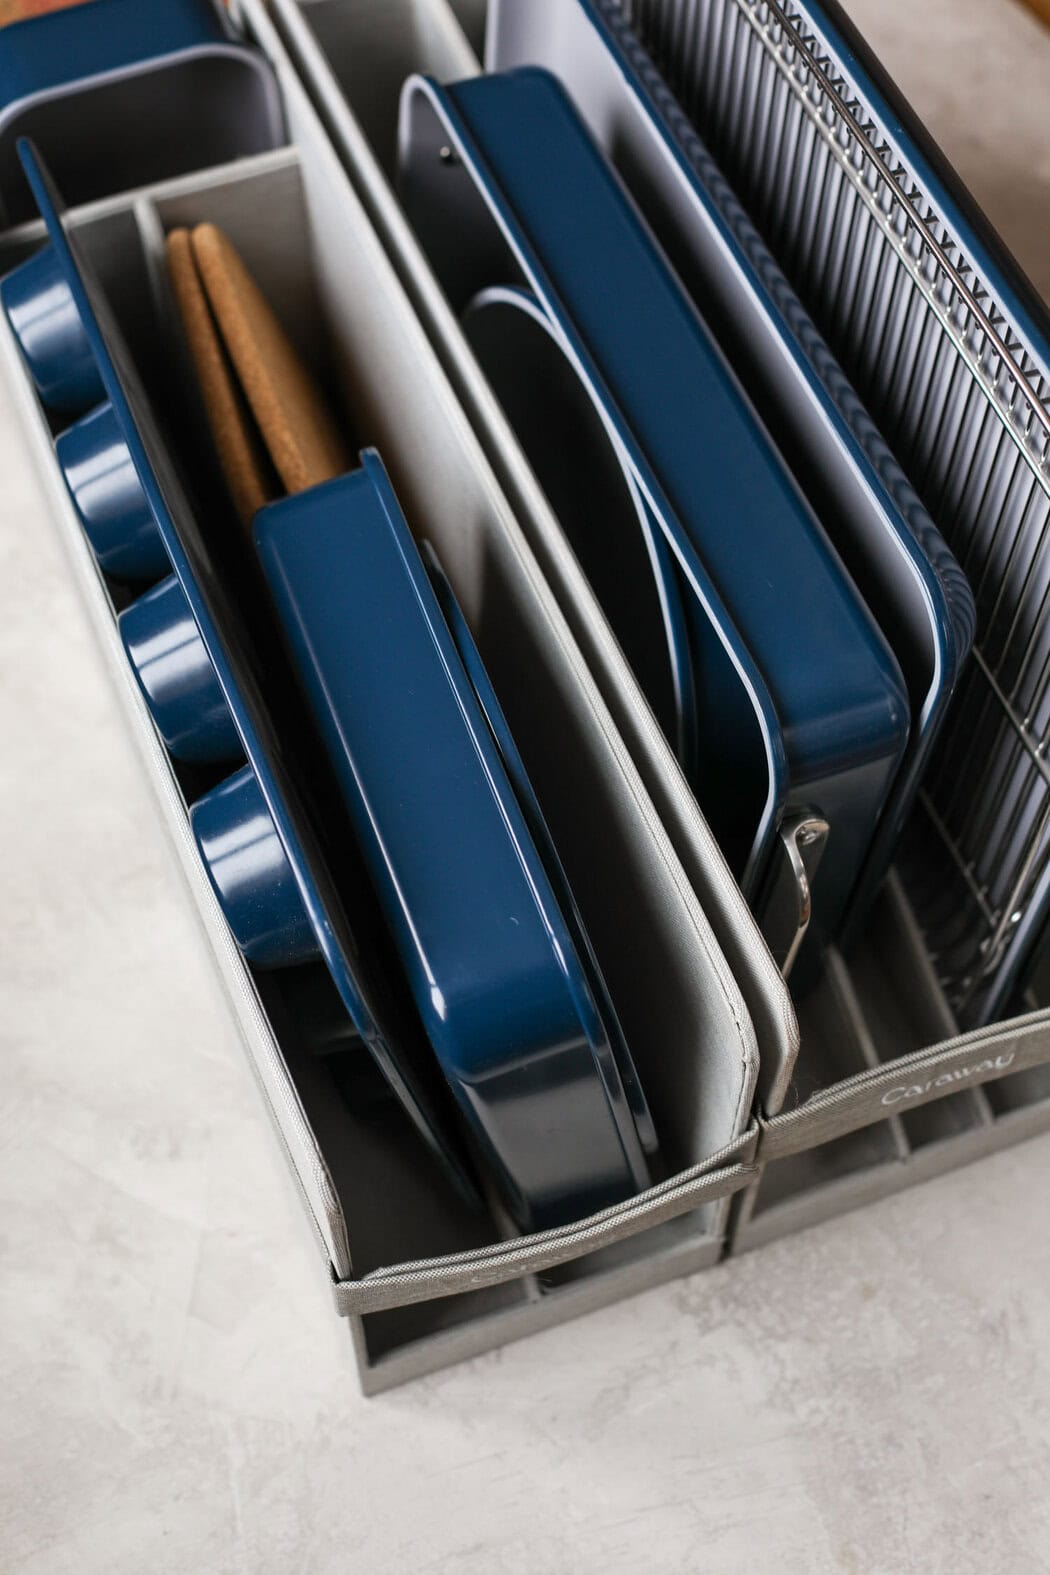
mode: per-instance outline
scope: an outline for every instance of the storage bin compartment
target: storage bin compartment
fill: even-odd
[[[423,70],[443,81],[459,79],[480,70],[480,62],[452,6],[427,0],[368,0],[348,5],[345,0],[312,0],[303,8],[308,27],[356,111],[364,131],[387,174],[393,179],[397,162],[398,102],[403,81],[415,71]]]
[[[283,150],[73,211],[68,223],[103,290],[149,401],[169,460],[195,504],[176,523],[236,665],[254,692],[320,846],[338,870],[339,808],[250,593],[255,583],[241,540],[224,541],[215,526],[225,508],[185,386],[160,264],[163,234],[174,227],[213,220],[229,234],[358,445],[378,446],[413,529],[434,544],[478,642],[571,880],[649,1098],[668,1176],[705,1160],[746,1130],[753,1095],[756,1051],[745,1007],[624,749],[376,240],[291,83],[291,117],[318,145]],[[230,764],[178,761],[150,733],[148,754],[166,795],[193,888],[216,944],[261,1076],[337,1280],[348,1282],[422,1258],[437,1261],[515,1237],[501,1213],[471,1212],[438,1172],[352,1033],[325,973],[315,964],[275,971],[248,969],[234,951],[186,836],[186,807],[230,770]],[[520,1269],[481,1289],[353,1321],[370,1388],[438,1362],[454,1336],[460,1349],[479,1349],[567,1315],[559,1303],[584,1304],[556,1279],[543,1285]],[[57,473],[51,441],[60,428],[34,396],[7,328],[0,337],[81,574],[98,600],[108,643],[126,673],[126,655],[115,642],[115,618],[145,586],[101,574]],[[647,1246],[643,1217],[636,1251],[625,1253],[631,1283],[673,1274],[685,1242],[691,1263],[713,1262],[720,1252],[729,1199],[716,1195],[669,1235]],[[621,1256],[597,1257],[587,1271],[589,1301],[614,1297],[625,1272]],[[24,260],[39,243],[39,227],[26,227],[0,246],[0,272]],[[124,684],[140,729],[146,716],[140,691]]]
[[[1011,989],[1016,1021],[958,1038],[971,1013],[931,940],[910,853],[884,883],[861,928],[827,951],[820,978],[797,990],[799,1017],[664,737],[408,226],[393,191],[401,81],[415,71],[450,80],[477,72],[490,7],[478,0],[241,0],[248,35],[276,66],[292,145],[73,210],[68,225],[93,267],[153,412],[165,460],[188,503],[173,511],[180,545],[203,592],[203,640],[221,646],[330,892],[347,898],[366,941],[361,964],[397,1020],[407,993],[348,832],[348,813],[279,652],[254,561],[241,535],[216,529],[229,507],[194,401],[163,273],[164,233],[211,220],[230,236],[337,413],[352,451],[377,446],[415,538],[433,543],[489,671],[575,893],[652,1110],[664,1167],[646,1194],[561,1232],[521,1237],[494,1199],[478,1210],[456,1192],[371,1061],[324,967],[312,961],[277,970],[248,964],[233,942],[188,830],[188,809],[241,764],[221,727],[215,747],[184,751],[177,728],[156,731],[118,635],[117,616],[164,579],[164,566],[100,568],[54,460],[70,421],[39,403],[8,325],[0,321],[0,346],[76,568],[110,654],[261,1083],[321,1242],[338,1309],[348,1313],[366,1390],[378,1390],[676,1275],[715,1263],[728,1245],[742,1250],[1050,1125],[1050,999],[1038,970]],[[996,578],[1024,513],[1016,475],[984,489],[1008,527],[976,577],[979,613],[998,629]],[[902,418],[870,402],[931,510],[937,490],[899,433]],[[28,224],[0,238],[0,274],[36,254],[42,229]],[[613,159],[644,209],[646,178],[614,137]],[[337,157],[273,27],[272,12],[338,147]],[[678,242],[653,202],[646,210],[672,257]],[[749,194],[773,248],[777,226],[755,192]],[[780,15],[738,0],[752,28]],[[631,12],[655,29],[660,3]],[[844,508],[861,491],[827,484]],[[762,1131],[748,1127],[757,1086]],[[982,657],[969,706],[988,674]],[[817,320],[832,340],[835,314]]]
[[[177,174],[279,147],[285,138],[279,95],[272,71],[259,51],[243,44],[220,0],[154,0],[147,13],[135,0],[94,0],[90,7],[47,7],[5,26],[0,42],[0,224],[24,222],[33,213],[16,154],[17,140],[27,136],[42,150],[68,201],[84,202]]]
[[[680,100],[679,119],[693,118],[723,170],[718,190],[727,214],[743,213],[742,235],[760,234],[870,408],[847,406],[882,474],[914,488],[959,554],[977,596],[980,641],[1004,614],[1000,587],[1010,593],[1009,544],[1040,541],[1040,489],[1007,459],[1017,451],[1005,440],[995,468],[971,478],[970,504],[1002,512],[998,546],[980,560],[968,551],[960,507],[961,469],[953,483],[932,452],[934,421],[922,439],[907,439],[910,406],[903,395],[880,395],[874,337],[858,335],[844,305],[846,282],[859,281],[866,309],[905,272],[874,217],[858,205],[838,296],[821,295],[820,251],[803,221],[810,194],[828,225],[835,224],[834,193],[844,188],[813,116],[798,118],[796,89],[786,79],[805,74],[794,47],[800,25],[779,8],[740,0],[698,0],[688,8],[651,0],[625,6],[601,0],[593,9],[614,27],[617,12],[634,22]],[[370,46],[366,28],[358,32],[353,70],[335,39],[356,13],[349,0],[324,0],[324,5],[274,0],[272,11],[397,262],[543,563],[690,874],[698,829],[683,800],[682,783],[644,717],[645,705],[608,640],[601,612],[557,538],[558,528],[521,457],[515,437],[492,402],[389,184],[396,95],[391,92],[385,113],[356,89]],[[811,996],[799,1000],[801,1049],[792,1088],[770,1077],[771,1053],[760,1075],[761,1106],[769,1117],[862,1072],[955,1039],[959,993],[946,987],[945,962],[914,916],[925,890],[913,867],[916,840],[935,887],[943,875],[942,829],[930,831],[928,798],[914,816],[918,829],[860,933],[848,936]],[[742,1246],[945,1168],[1046,1123],[1047,1073],[1037,1066],[902,1109],[845,1135],[769,1164],[756,1196],[740,1199],[735,1211]],[[742,368],[764,353],[732,317],[747,293],[682,231],[682,206],[614,114],[597,76],[580,68],[572,83],[578,104],[728,352]],[[944,421],[955,420],[973,375],[990,414],[973,416],[971,436],[991,451],[995,400],[1009,391],[987,361],[979,371],[938,338],[937,307],[929,291],[911,307],[916,327],[896,374],[903,391],[906,364],[939,401]],[[1033,781],[1024,750],[1010,741],[1008,724],[988,721],[995,706],[978,656],[948,714],[945,742],[931,770],[945,775],[952,735],[964,743],[978,717],[984,754],[1014,750],[1013,783]],[[1046,322],[1043,309],[1006,289],[1006,317],[995,318],[1031,388],[1045,401],[1048,380],[1023,341],[1030,321]],[[823,490],[824,509],[863,509],[862,488],[809,467],[799,479]],[[549,49],[571,72],[578,58],[565,6],[550,8]],[[448,60],[419,39],[398,66],[449,80]],[[887,151],[864,118],[870,142],[856,132],[857,167],[874,171],[873,147]],[[925,149],[899,130],[900,145],[938,192]],[[935,231],[968,289],[974,280],[944,227]],[[786,174],[777,188],[763,176],[762,136]],[[1034,1010],[1038,997],[1031,993],[998,1011],[1005,1043],[1011,1012]],[[938,265],[965,324],[981,332],[965,298],[946,277]],[[431,0],[431,28],[446,29],[451,13],[445,0]],[[967,858],[977,855],[974,815],[959,846]],[[971,908],[966,880],[949,901]],[[1041,853],[1025,888],[1035,898]],[[762,91],[769,91],[770,119],[761,119]],[[1008,907],[1003,891],[995,890],[998,915]],[[761,409],[776,432],[774,404]],[[975,1020],[963,1000],[963,1029]],[[736,966],[731,939],[719,934]]]
[[[671,1173],[721,1146],[733,1133],[741,1094],[730,1073],[724,1092],[701,1076],[694,1091],[672,1069],[664,1086],[670,1011],[657,1003],[651,984],[668,954],[651,939],[665,925],[658,915],[652,874],[624,847],[615,860],[608,857],[612,825],[600,806],[618,790],[609,780],[599,788],[578,745],[578,698],[568,677],[550,683],[544,673],[558,666],[557,657],[542,650],[539,632],[523,615],[519,570],[457,475],[454,511],[442,509],[440,439],[427,411],[408,408],[391,356],[385,377],[377,377],[365,358],[376,332],[376,293],[356,287],[351,274],[350,229],[332,202],[317,207],[308,167],[291,162],[159,200],[154,210],[162,228],[211,221],[222,224],[283,320],[291,325],[305,359],[335,392],[356,446],[374,443],[383,455],[411,523],[434,544],[476,636],[584,914],[628,1039],[648,1073],[643,1073]],[[639,922],[626,934],[614,917],[628,910]],[[551,736],[574,742],[564,753],[548,747]],[[692,1042],[681,1029],[671,1031],[683,1047]]]

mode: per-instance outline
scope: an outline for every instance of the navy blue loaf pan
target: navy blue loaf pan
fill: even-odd
[[[625,1056],[608,999],[599,1004],[490,728],[378,454],[365,451],[361,470],[266,507],[255,518],[253,535],[292,661],[333,765],[431,1045],[475,1141],[518,1222],[530,1229],[560,1223],[630,1195],[649,1183],[648,1167],[621,1071]],[[637,1081],[628,1070],[628,1083],[637,1101]]]

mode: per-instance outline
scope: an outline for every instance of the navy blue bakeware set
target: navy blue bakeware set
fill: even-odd
[[[262,509],[236,559],[255,598],[248,641],[229,637],[241,617],[194,521],[194,497],[171,460],[129,350],[86,256],[63,224],[63,204],[97,197],[98,155],[71,152],[70,86],[92,79],[110,127],[154,96],[158,125],[107,185],[129,187],[205,161],[278,146],[283,134],[277,91],[264,63],[207,0],[163,0],[146,36],[116,26],[122,0],[93,0],[73,12],[0,31],[0,197],[8,223],[40,212],[49,240],[0,284],[0,299],[55,433],[55,453],[100,569],[124,592],[121,638],[166,749],[183,770],[196,844],[238,948],[254,971],[324,968],[339,998],[349,1040],[367,1052],[447,1180],[467,1202],[503,1208],[523,1231],[558,1225],[642,1192],[665,1174],[657,1132],[594,946],[477,646],[433,549],[417,544],[379,452],[366,446],[350,474]],[[493,0],[488,9],[488,73],[449,85],[411,77],[402,92],[398,190],[407,214],[785,975],[799,997],[819,978],[825,946],[850,947],[907,831],[939,811],[926,786],[950,769],[955,708],[963,701],[985,721],[965,667],[983,606],[963,537],[930,516],[855,390],[870,392],[795,278],[790,283],[627,23],[655,41],[674,8],[600,0]],[[1042,874],[1029,770],[1015,759],[989,813],[1033,885]],[[970,1020],[987,1022],[1017,987],[1047,904],[1040,886],[1011,935],[1012,950]],[[191,91],[207,106],[198,147],[162,132]],[[643,170],[654,204],[644,212],[615,165]],[[944,925],[935,891],[919,917]],[[1002,934],[984,958],[1002,964]]]
[[[221,767],[229,774],[192,801],[189,815],[200,852],[238,946],[251,966],[264,971],[324,960],[351,1024],[450,1180],[468,1200],[480,1201],[464,1133],[513,1218],[524,1228],[558,1223],[644,1190],[658,1149],[652,1121],[603,978],[540,810],[466,625],[431,550],[424,565],[378,453],[365,450],[358,472],[264,508],[255,518],[252,541],[289,657],[351,820],[365,873],[415,1009],[399,1011],[374,979],[384,969],[356,924],[365,896],[335,889],[322,853],[310,840],[289,771],[253,704],[251,677],[230,650],[202,563],[187,552],[177,520],[191,512],[104,294],[63,226],[61,198],[31,141],[17,147],[50,243],[2,281],[0,296],[42,401],[58,423],[56,455],[101,568],[117,580],[156,582],[129,601],[119,618],[124,645],[166,748],[179,762]]]
[[[41,395],[54,414],[89,410],[57,435],[56,451],[91,543],[108,572],[133,579],[165,576],[127,605],[119,620],[125,647],[169,752],[179,760],[240,766],[190,805],[191,825],[231,930],[247,961],[263,971],[324,959],[353,1026],[450,1179],[468,1198],[476,1194],[473,1167],[425,1064],[429,1046],[511,1214],[523,1225],[553,1223],[645,1188],[656,1138],[619,1025],[540,814],[462,619],[435,561],[430,580],[377,452],[365,451],[359,471],[263,508],[254,520],[253,541],[290,657],[328,754],[419,1016],[409,1022],[376,994],[367,948],[346,909],[304,833],[286,768],[261,727],[245,672],[239,671],[173,516],[186,513],[116,325],[62,224],[59,200],[31,144],[20,144],[21,155],[50,244],[3,280],[0,296]],[[438,595],[458,631],[454,640]]]

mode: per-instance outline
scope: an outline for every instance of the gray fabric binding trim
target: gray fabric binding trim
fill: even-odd
[[[714,1200],[726,1197],[746,1186],[758,1172],[751,1162],[732,1163],[740,1153],[752,1153],[758,1130],[753,1127],[734,1142],[702,1162],[620,1204],[604,1209],[578,1222],[466,1252],[376,1269],[360,1279],[334,1282],[333,1291],[337,1313],[347,1316],[382,1310],[483,1288],[544,1270],[625,1239]]]

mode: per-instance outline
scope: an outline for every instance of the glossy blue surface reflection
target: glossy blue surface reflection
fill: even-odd
[[[0,298],[43,403],[54,412],[79,412],[102,400],[105,392],[90,343],[63,270],[52,248],[46,246],[0,281]]]
[[[167,572],[170,565],[164,544],[134,466],[118,420],[108,400],[62,432],[56,440],[56,455],[87,536],[102,569],[113,576],[133,580],[153,580]]]
[[[119,619],[121,637],[156,724],[171,754],[181,760],[210,761],[236,760],[243,752],[232,716],[178,577],[170,575],[124,610]]]
[[[263,969],[293,965],[313,959],[319,952],[314,932],[302,903],[290,865],[253,771],[247,766],[192,805],[190,820],[200,852],[234,937],[248,961]]]
[[[658,1140],[651,1113],[603,975],[564,868],[519,751],[470,629],[435,555],[429,547],[425,549],[428,570],[459,655],[497,747],[501,761],[526,820],[533,841],[561,910],[551,921],[555,940],[569,959],[575,951],[586,982],[576,994],[584,1021],[597,1011],[600,1028],[608,1041],[641,1144],[648,1154],[657,1152]],[[559,919],[565,922],[564,935],[553,928]]]
[[[265,507],[255,518],[254,537],[293,661],[336,773],[363,854],[405,968],[415,1003],[446,1079],[521,1224],[551,1224],[627,1196],[648,1183],[648,1170],[607,1031],[526,821],[381,461],[375,452],[365,452],[360,471]]]

